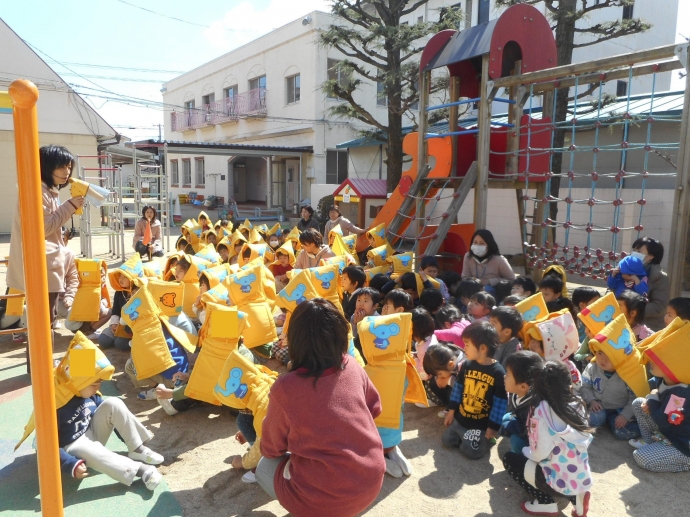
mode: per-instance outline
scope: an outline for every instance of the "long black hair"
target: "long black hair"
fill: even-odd
[[[618,295],[616,299],[620,302],[624,302],[629,315],[633,311],[635,311],[635,317],[630,323],[631,327],[641,324],[644,324],[645,318],[645,312],[647,304],[647,299],[634,291],[627,289]]]
[[[55,185],[53,178],[53,172],[57,169],[66,166],[70,167],[70,178],[73,174],[76,164],[76,159],[67,148],[61,146],[49,145],[39,148],[41,176],[41,180],[50,188],[58,187],[60,189],[67,185],[67,181],[64,185]]]
[[[343,355],[347,353],[348,347],[348,322],[338,309],[329,301],[322,298],[317,298],[300,303],[292,314],[287,336],[289,356],[293,371],[303,369],[299,374],[306,377],[315,377],[315,384],[318,379],[327,369],[341,366],[343,362]]]
[[[425,353],[423,361],[423,367],[426,374],[430,376],[434,376],[441,371],[450,371],[447,364],[451,361],[457,361],[462,351],[458,346],[448,342],[440,342],[430,345]]]
[[[476,255],[470,250],[470,254],[478,259],[488,259],[495,255],[501,255],[497,244],[492,234],[489,230],[485,229],[479,229],[474,232],[470,241],[470,247],[475,237],[478,236],[482,238],[486,242],[487,246],[487,252],[485,256],[481,257]]]
[[[557,361],[547,361],[542,368],[534,372],[534,380],[533,389],[537,400],[547,402],[552,411],[568,425],[579,432],[591,432],[587,417],[587,407],[583,400],[573,392],[571,375],[564,363]]]

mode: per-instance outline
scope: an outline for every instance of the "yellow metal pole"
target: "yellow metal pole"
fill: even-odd
[[[53,373],[52,342],[49,313],[45,240],[36,236],[44,236],[44,230],[40,168],[37,111],[38,89],[32,82],[25,80],[14,80],[9,87],[9,94],[12,99],[19,194],[19,208],[22,221],[32,221],[33,231],[22,232],[22,241],[28,326],[28,337],[37,444],[38,467],[41,507],[43,517],[63,517],[63,508]]]

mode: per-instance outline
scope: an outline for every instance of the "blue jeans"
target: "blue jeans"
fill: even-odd
[[[528,441],[525,437],[518,434],[521,427],[525,427],[520,425],[513,413],[506,413],[503,418],[500,432],[501,436],[510,437],[511,451],[517,453],[521,454],[523,448],[529,445]]]
[[[637,422],[633,420],[625,426],[621,428],[615,428],[615,419],[620,413],[620,411],[616,409],[603,409],[600,411],[594,412],[590,412],[589,418],[589,422],[592,427],[601,427],[608,423],[608,425],[615,437],[620,440],[627,440],[638,437],[641,435],[639,427]]]
[[[242,433],[249,444],[253,445],[257,437],[255,429],[253,424],[254,420],[254,416],[250,414],[240,412],[236,418],[236,423],[238,430]]]

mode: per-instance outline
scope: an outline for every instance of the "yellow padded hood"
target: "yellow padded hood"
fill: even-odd
[[[275,259],[275,255],[270,246],[262,241],[262,243],[252,244],[254,243],[248,243],[244,245],[238,259],[238,265],[243,266],[251,262],[260,257],[264,259],[262,263],[272,263]],[[246,249],[251,249],[251,254],[247,260],[243,256]]]
[[[196,253],[195,256],[208,262],[213,265],[220,264],[221,260],[220,255],[216,251],[214,244],[207,244]]]
[[[343,311],[340,301],[339,291],[340,281],[340,272],[337,264],[331,264],[305,270],[310,278],[311,283],[317,294],[317,296],[331,301],[342,313]]]
[[[611,292],[600,298],[579,312],[578,317],[593,335],[595,335],[604,329],[610,323],[615,319],[622,314],[620,307],[615,297],[614,293]]]
[[[252,228],[250,231],[249,235],[248,240],[249,243],[254,244],[264,243],[263,237],[262,237],[257,228]]]
[[[688,343],[690,343],[690,321],[684,321],[677,317],[664,329],[649,337],[639,344],[643,351],[645,358],[651,361],[663,371],[673,382],[678,383],[690,384],[690,361],[688,361]]]
[[[118,268],[109,272],[108,277],[111,287],[116,291],[125,291],[120,285],[118,281],[119,276],[123,276],[130,280],[130,288],[126,290],[127,292],[131,292],[132,286],[139,287],[146,282],[146,278],[140,255],[136,253],[126,261]]]
[[[147,284],[148,289],[157,306],[165,316],[171,317],[178,316],[183,310],[183,305],[185,285],[183,282],[167,281],[152,279]]]
[[[524,323],[535,322],[543,319],[548,316],[549,312],[546,306],[546,303],[541,292],[538,292],[515,305],[515,307],[521,315]]]
[[[543,271],[542,278],[550,272],[554,272],[558,274],[563,281],[563,287],[561,292],[561,296],[568,299],[567,282],[567,277],[565,269],[559,265],[554,264],[549,266]]]
[[[385,261],[392,266],[392,270],[391,279],[396,279],[405,273],[414,272],[416,259],[414,252],[408,252],[390,256]]]
[[[368,287],[370,281],[375,275],[380,274],[387,274],[390,270],[390,265],[383,265],[385,266],[380,266],[368,269],[365,269],[366,279],[365,283]]]
[[[230,270],[226,264],[220,264],[205,270],[200,273],[200,278],[205,277],[208,281],[211,289],[222,283],[230,274]]]
[[[369,262],[373,263],[374,267],[382,266],[387,265],[386,259],[393,255],[394,251],[391,246],[387,243],[378,247],[372,249],[367,252],[367,258]]]
[[[373,240],[374,244],[373,249],[384,245],[388,243],[385,237],[386,229],[385,223],[382,223],[372,228],[366,232],[366,237]]]
[[[272,314],[272,307],[266,294],[265,288],[267,269],[262,266],[258,265],[250,269],[241,270],[227,278],[224,283],[229,292],[230,298],[237,306],[239,310],[247,313],[250,327],[244,336],[244,343],[247,348],[252,348],[270,343],[277,339],[277,333]]]

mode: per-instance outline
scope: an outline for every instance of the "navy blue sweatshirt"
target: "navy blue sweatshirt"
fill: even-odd
[[[647,395],[647,405],[649,409],[649,413],[663,435],[683,454],[690,457],[690,387],[686,384],[680,384],[669,386],[662,382],[658,389],[658,393]]]

